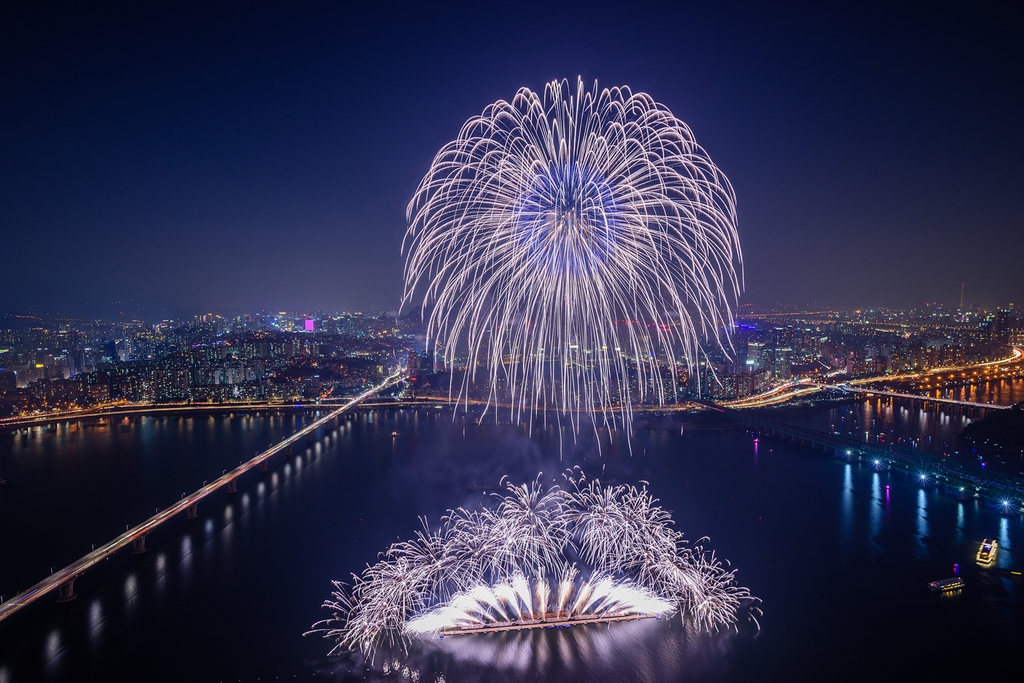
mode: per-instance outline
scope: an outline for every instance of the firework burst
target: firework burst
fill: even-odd
[[[376,563],[354,577],[350,587],[336,581],[334,598],[324,603],[334,616],[314,625],[312,631],[337,640],[335,651],[354,650],[370,655],[379,647],[403,644],[408,637],[450,629],[533,626],[555,620],[607,620],[680,611],[686,624],[703,632],[735,627],[742,607],[749,603],[748,616],[756,622],[755,599],[735,581],[735,570],[729,570],[699,545],[687,545],[682,533],[672,528],[672,518],[642,486],[603,486],[575,471],[566,474],[567,488],[544,488],[539,478],[529,485],[506,484],[505,493],[492,496],[494,505],[477,511],[449,510],[435,531],[425,521],[413,540],[393,544]]]
[[[587,90],[580,79],[574,88],[566,81],[548,83],[542,96],[523,87],[510,102],[497,101],[464,125],[457,138],[439,151],[408,206],[403,306],[420,295],[428,327],[428,347],[450,367],[468,368],[454,394],[466,399],[479,367],[486,367],[489,404],[508,400],[515,421],[552,409],[579,428],[581,416],[595,414],[600,425],[629,427],[632,404],[674,396],[678,371],[696,365],[708,344],[726,350],[733,306],[742,288],[742,265],[733,188],[681,120],[646,94],[619,88]]]

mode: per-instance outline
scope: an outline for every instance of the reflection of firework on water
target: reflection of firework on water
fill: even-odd
[[[356,680],[361,675],[363,680],[379,683],[405,680],[422,683],[452,683],[456,681],[499,680],[505,683],[589,683],[595,681],[617,681],[623,683],[662,683],[668,679],[682,681],[718,680],[729,663],[736,641],[731,634],[710,634],[679,630],[676,620],[652,620],[623,624],[613,623],[597,628],[536,629],[484,634],[472,637],[423,638],[409,641],[406,651],[376,652],[372,665],[354,652],[321,660],[316,674],[328,680]]]
[[[747,589],[737,586],[734,573],[699,546],[688,545],[668,514],[642,486],[602,486],[598,480],[588,481],[579,473],[567,477],[569,488],[543,487],[538,480],[528,485],[506,485],[506,494],[494,494],[495,506],[475,511],[449,510],[436,531],[425,522],[412,540],[393,544],[376,563],[354,577],[351,588],[336,581],[334,598],[324,604],[334,612],[333,618],[314,624],[313,631],[338,640],[334,651],[357,650],[370,655],[378,646],[403,644],[408,636],[440,631],[593,619],[597,620],[680,611],[686,623],[703,632],[735,626],[740,606],[752,599]]]
[[[405,241],[405,304],[422,292],[424,312],[429,312],[427,345],[449,365],[466,365],[458,397],[466,398],[480,364],[488,367],[489,403],[507,389],[515,420],[549,408],[569,417],[576,429],[582,414],[597,411],[603,425],[629,424],[632,404],[651,394],[658,403],[674,391],[678,365],[694,368],[706,343],[725,349],[721,331],[732,325],[732,307],[742,287],[742,266],[733,189],[685,124],[647,95],[621,88],[585,90],[581,79],[574,90],[567,81],[548,83],[543,97],[523,87],[510,102],[497,101],[464,125],[457,138],[439,151],[407,209],[409,226]]]

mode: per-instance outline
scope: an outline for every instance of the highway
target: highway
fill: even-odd
[[[986,362],[954,367],[935,368],[928,371],[895,375],[860,378],[840,384],[827,384],[810,380],[803,380],[791,382],[762,393],[731,401],[724,401],[719,404],[725,407],[735,409],[757,408],[780,404],[801,396],[813,393],[822,389],[839,389],[855,393],[875,394],[960,405],[993,409],[1009,407],[993,404],[940,398],[929,396],[860,388],[865,385],[883,382],[902,381],[931,376],[1020,363],[1024,360],[1024,349],[1014,347],[1012,355],[1006,358]]]
[[[135,415],[172,414],[195,412],[212,412],[299,409],[320,409],[349,399],[320,399],[320,402],[268,401],[216,403],[126,403],[59,413],[47,413],[11,418],[0,419],[0,429],[16,429],[37,426],[66,421],[70,422],[105,417],[119,417]]]
[[[950,373],[961,372],[1004,365],[1013,364],[1024,360],[1024,349],[1013,347],[1013,354],[1006,358],[961,366],[955,366],[932,368],[924,372],[906,373],[887,376],[859,378],[848,383],[852,385],[860,385],[883,381],[900,381]]]
[[[177,502],[99,548],[51,575],[7,601],[0,604],[0,622],[42,597],[79,577],[90,568],[122,549],[135,543],[160,526],[180,513],[196,506],[201,500],[218,490],[228,486],[249,471],[260,466],[276,454],[286,449],[372,395],[395,384],[404,377],[404,370],[390,376],[381,383],[347,402],[289,437]]]

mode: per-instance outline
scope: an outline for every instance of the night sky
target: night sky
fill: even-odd
[[[413,7],[362,2],[358,11],[339,3],[214,4],[140,3],[127,7],[31,3],[0,21],[0,310],[85,310],[104,302],[132,299],[159,310],[191,312],[273,309],[395,310],[401,291],[401,242],[406,204],[437,149],[455,136],[462,122],[496,99],[510,99],[521,85],[540,91],[551,78],[577,78],[646,91],[684,120],[736,188],[746,272],[745,302],[907,307],[931,300],[956,305],[964,281],[967,301],[991,305],[1024,300],[1024,41],[1021,18],[996,5],[960,2],[897,10],[885,4],[821,10],[819,6],[626,3],[617,9],[557,3],[481,3],[445,9],[423,1]]]

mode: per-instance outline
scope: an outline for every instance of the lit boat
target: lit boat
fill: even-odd
[[[979,548],[977,555],[977,560],[978,564],[987,567],[993,565],[995,561],[998,549],[998,544],[995,540],[989,541],[988,539],[984,539]]]
[[[959,576],[947,579],[934,581],[928,583],[929,588],[934,592],[940,592],[944,593],[953,592],[962,589],[966,584]]]

